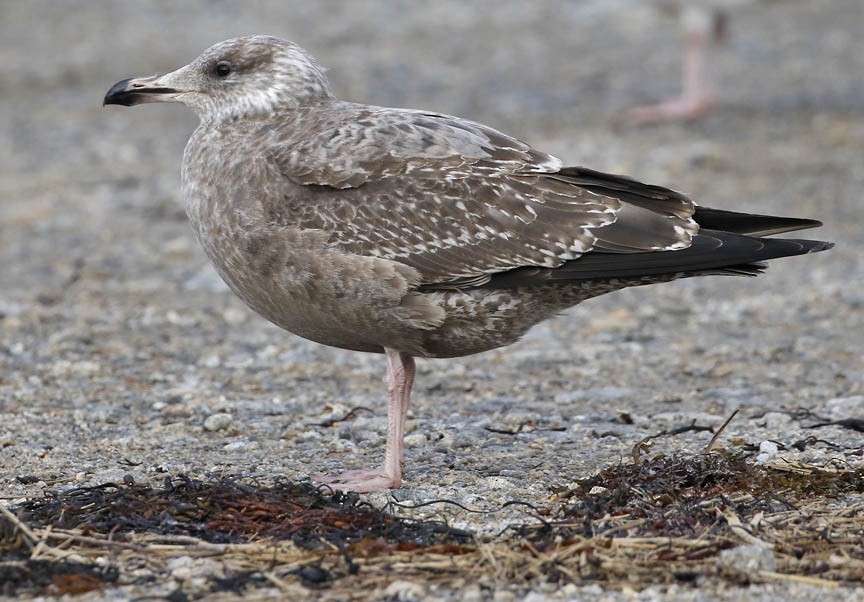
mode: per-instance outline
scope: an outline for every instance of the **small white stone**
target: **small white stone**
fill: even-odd
[[[777,456],[779,449],[777,444],[771,441],[765,440],[760,443],[760,452],[755,459],[758,464],[764,464]]]
[[[102,367],[97,362],[85,361],[70,362],[65,360],[62,360],[55,363],[52,367],[52,373],[59,376],[87,377],[92,376],[99,372]]]
[[[396,580],[389,584],[384,591],[385,598],[408,602],[419,601],[424,599],[426,592],[426,588],[421,584],[405,580]]]
[[[179,326],[193,326],[195,323],[195,318],[190,316],[183,315],[174,310],[168,310],[165,315],[165,319],[171,324]]]
[[[462,602],[483,602],[484,598],[483,593],[480,588],[476,583],[472,583],[463,588],[460,594]]]
[[[484,479],[483,478],[483,482],[487,484],[490,488],[497,489],[502,489],[512,487],[512,480],[499,476],[491,476]]]
[[[761,442],[759,448],[760,452],[775,455],[777,454],[779,449],[777,444],[772,441],[766,440]]]
[[[233,416],[229,413],[220,412],[211,415],[206,418],[202,427],[207,431],[214,432],[226,429],[233,423]]]
[[[168,569],[173,577],[180,580],[184,580],[192,576],[194,560],[189,556],[181,556],[175,558],[169,559],[166,564]]]
[[[751,545],[744,545],[721,552],[719,564],[728,569],[756,577],[761,571],[776,572],[777,568],[777,560],[771,547],[763,545],[753,544]]]
[[[259,447],[258,443],[254,441],[243,440],[239,440],[227,444],[222,448],[228,452],[236,452],[247,451],[255,449]]]
[[[782,429],[786,429],[792,420],[789,414],[777,412],[768,412],[763,416],[764,428],[774,431],[778,431]]]
[[[248,312],[238,308],[228,308],[223,313],[223,318],[228,324],[235,325],[240,324],[246,321],[249,315]]]
[[[218,354],[211,354],[204,358],[201,363],[204,367],[211,368],[215,368],[221,366],[221,360]]]
[[[408,434],[404,438],[404,445],[409,448],[417,447],[426,443],[427,439],[426,434],[418,432]]]
[[[323,437],[320,432],[309,430],[301,431],[287,437],[292,439],[299,443],[308,442],[316,442],[321,441]]]

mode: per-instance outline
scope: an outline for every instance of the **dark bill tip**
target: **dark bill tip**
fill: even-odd
[[[112,86],[106,94],[103,100],[103,106],[113,104],[127,106],[131,106],[135,104],[136,94],[128,89],[128,85],[134,78],[128,78],[118,82]]]
[[[163,87],[152,87],[147,84],[147,79],[133,78],[129,78],[120,81],[113,85],[106,94],[103,100],[103,106],[112,104],[126,106],[132,106],[143,103],[150,102],[156,102],[167,99],[160,97],[163,95],[176,93],[176,89]]]

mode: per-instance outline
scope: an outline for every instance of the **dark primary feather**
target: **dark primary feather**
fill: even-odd
[[[556,269],[530,268],[521,268],[494,276],[485,286],[493,288],[508,288],[552,282],[625,278],[671,274],[694,275],[705,273],[720,273],[754,275],[765,268],[757,262],[782,257],[798,255],[825,250],[832,247],[831,243],[807,240],[758,238],[726,232],[702,229],[688,248],[676,251],[630,254],[622,254],[598,252],[587,254],[578,260],[569,262]]]
[[[799,230],[819,227],[823,224],[817,220],[797,218],[792,218],[735,212],[726,210],[720,210],[697,206],[693,217],[702,228],[717,230],[752,236],[766,236]]]
[[[685,219],[692,217],[694,210],[694,203],[683,194],[667,188],[643,183],[626,176],[601,172],[582,167],[564,167],[555,175],[566,179],[569,182],[601,195],[614,197],[633,205],[654,211],[659,211]]]

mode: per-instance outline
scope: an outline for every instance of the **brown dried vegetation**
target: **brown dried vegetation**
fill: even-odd
[[[475,582],[486,588],[527,586],[538,581],[639,588],[654,584],[699,584],[713,578],[738,583],[786,579],[830,586],[864,582],[864,471],[786,464],[756,466],[740,456],[712,453],[682,458],[660,456],[611,467],[551,496],[549,508],[538,509],[536,524],[514,526],[498,537],[481,539],[439,521],[407,520],[363,503],[358,496],[321,491],[305,484],[279,483],[269,488],[237,480],[199,481],[186,478],[169,479],[161,489],[130,482],[77,489],[25,502],[0,516],[0,578],[5,594],[38,593],[75,594],[111,585],[126,585],[174,576],[177,598],[209,592],[243,591],[269,585],[297,597],[323,587],[339,598],[354,599],[399,578],[456,588]],[[771,550],[777,567],[746,570],[719,561],[724,550],[747,544]],[[216,562],[200,572],[208,589],[191,592],[171,569],[171,562],[184,557]]]

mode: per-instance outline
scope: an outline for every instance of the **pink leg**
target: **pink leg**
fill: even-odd
[[[708,64],[712,49],[719,41],[720,31],[716,30],[712,33],[709,28],[708,16],[704,16],[706,20],[685,25],[685,47],[682,71],[682,92],[680,96],[655,104],[632,109],[628,116],[633,123],[640,124],[654,123],[666,121],[694,119],[707,113],[717,104],[710,81],[711,69]]]
[[[397,488],[401,485],[403,453],[403,443],[408,405],[415,375],[415,364],[413,356],[385,347],[387,362],[388,408],[388,424],[384,463],[378,470],[368,471],[346,471],[335,477],[316,475],[312,477],[313,481],[328,485],[338,490],[347,490],[357,492],[371,492]]]

